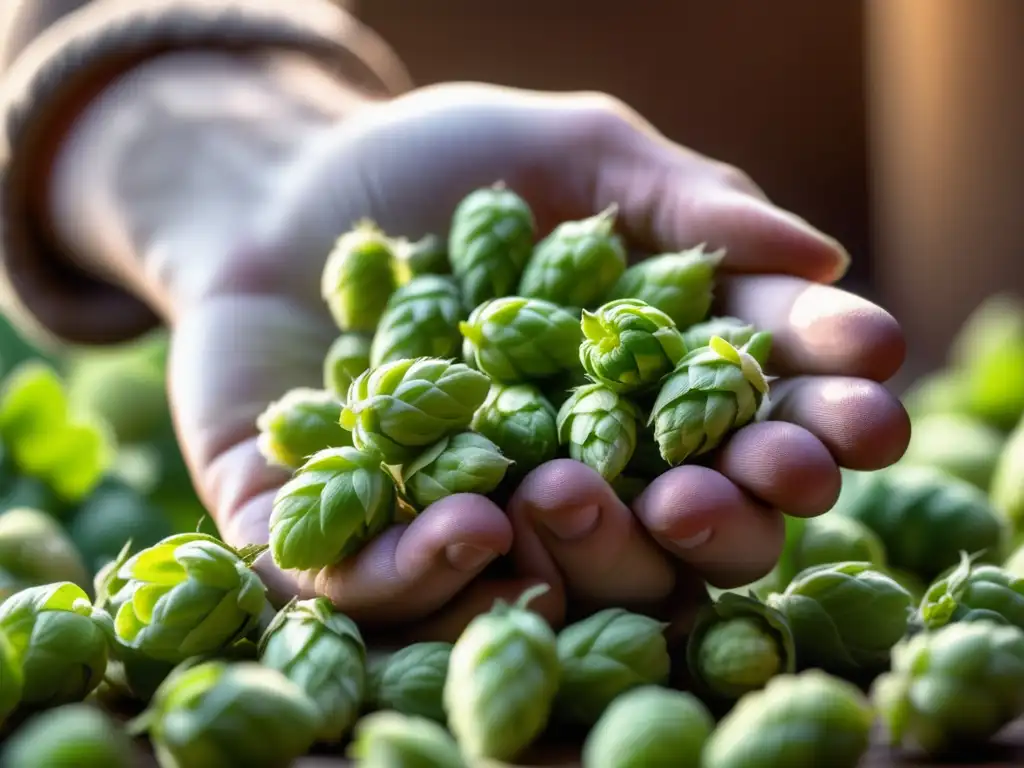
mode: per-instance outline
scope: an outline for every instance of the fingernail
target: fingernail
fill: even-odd
[[[851,264],[852,259],[850,254],[843,245],[834,239],[833,242],[840,260],[837,266],[833,281],[837,282],[845,276]]]
[[[495,553],[490,550],[472,545],[460,543],[447,546],[445,552],[448,560],[452,567],[460,571],[469,572],[478,570],[495,557]]]
[[[711,528],[706,528],[691,536],[672,540],[674,545],[682,549],[693,549],[706,543],[711,537],[713,532]]]
[[[561,540],[568,541],[581,539],[590,533],[596,528],[599,518],[599,507],[595,505],[553,514],[541,520],[545,527]]]

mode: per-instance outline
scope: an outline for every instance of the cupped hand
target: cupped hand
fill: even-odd
[[[590,468],[569,460],[554,460],[529,474],[503,510],[485,497],[458,494],[432,505],[409,524],[392,527],[354,558],[318,573],[279,573],[265,556],[259,567],[275,596],[325,594],[366,628],[401,632],[403,637],[450,638],[497,597],[513,598],[538,580],[553,587],[536,605],[555,625],[606,605],[632,606],[685,622],[706,582],[721,587],[741,586],[769,572],[781,551],[784,514],[809,517],[828,511],[840,489],[840,467],[877,470],[899,459],[910,435],[907,415],[882,385],[903,361],[904,341],[894,318],[876,305],[831,286],[847,268],[842,247],[801,219],[774,206],[743,173],[670,142],[622,103],[601,94],[545,94],[469,84],[429,87],[388,103],[369,105],[343,124],[311,139],[301,157],[286,167],[257,228],[227,258],[214,285],[182,318],[174,334],[170,387],[182,442],[199,487],[225,538],[235,545],[266,541],[273,496],[287,476],[267,466],[257,449],[255,419],[266,405],[294,386],[319,386],[323,356],[337,332],[319,295],[319,274],[334,239],[358,218],[369,217],[392,235],[444,234],[457,201],[474,188],[502,180],[531,204],[542,234],[561,221],[589,216],[616,202],[620,230],[634,248],[651,254],[704,244],[727,248],[714,312],[738,316],[775,335],[769,419],[740,429],[707,465],[674,468],[654,481],[629,509]],[[499,576],[484,571],[499,559],[511,567]]]

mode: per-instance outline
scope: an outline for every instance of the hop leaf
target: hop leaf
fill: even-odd
[[[279,671],[310,697],[320,712],[321,722],[317,732],[317,740],[336,744],[347,735],[357,719],[366,689],[366,647],[357,626],[346,616],[334,610],[330,601],[324,597],[300,601],[294,601],[279,612],[263,634],[259,646],[260,664]]]
[[[422,642],[413,644],[381,658],[370,666],[370,689],[368,697],[374,708],[382,710],[393,710],[405,715],[426,718],[442,724],[446,722],[443,701],[443,691],[453,644],[442,642]]]
[[[563,405],[559,412],[557,420],[560,442],[568,446],[570,457],[589,466],[609,482],[613,481],[627,465],[634,452],[637,441],[637,426],[641,414],[635,405],[617,393],[601,384],[592,384],[578,389]]]
[[[537,245],[520,280],[518,294],[525,297],[545,300],[559,305],[585,308],[597,305],[626,270],[626,251],[621,239],[613,232],[618,209],[614,205],[599,214],[582,220],[562,223]]]
[[[383,768],[395,766],[421,766],[433,768],[469,768],[462,758],[457,744],[442,726],[428,719],[405,715],[391,710],[366,716],[358,723],[354,739],[349,748],[349,757],[357,761],[357,765],[369,768]]]
[[[708,313],[712,304],[715,272],[724,256],[724,251],[706,252],[701,246],[687,251],[662,255],[642,261],[626,269],[608,295],[607,299],[631,298],[641,300],[669,315],[679,329],[685,329],[704,319]]]
[[[663,458],[671,465],[681,464],[691,457],[706,453],[720,446],[730,433],[753,420],[768,390],[768,385],[758,362],[750,351],[752,347],[762,348],[765,336],[758,334],[740,350],[718,337],[714,337],[709,346],[696,349],[685,356],[674,371],[664,380],[651,412],[649,423],[653,427]]]
[[[510,463],[494,443],[482,435],[467,431],[444,438],[407,465],[403,466],[402,475],[403,486],[412,501],[421,508],[429,505],[447,496],[459,493],[471,493],[484,495],[494,490],[502,481]]]
[[[471,425],[472,429],[495,443],[503,454],[513,462],[507,473],[521,477],[542,464],[555,458],[558,447],[558,439],[555,409],[537,388],[531,384],[508,385],[494,384],[491,388],[487,398],[475,414]]]
[[[394,256],[389,239],[370,221],[361,221],[351,230],[339,237],[328,257],[322,274],[321,289],[322,297],[341,331],[373,332],[396,285],[394,271]]]
[[[371,339],[364,334],[346,333],[339,336],[332,344],[325,357],[323,369],[324,389],[333,394],[343,403],[351,383],[370,367],[370,355]]]
[[[381,467],[379,457],[348,447],[323,450],[311,457],[276,494],[270,519],[270,549],[275,562],[281,568],[310,569],[326,567],[355,553],[393,522],[395,511],[394,479]]]
[[[214,537],[197,533],[174,535],[130,557],[118,568],[116,576],[123,586],[111,598],[111,607],[115,610],[114,627],[119,642],[154,659],[176,663],[192,657],[220,651],[246,635],[255,627],[267,603],[263,583],[238,553]]]
[[[454,212],[448,243],[449,257],[453,272],[460,284],[467,307],[473,307],[485,301],[510,294],[515,288],[532,251],[535,227],[534,217],[527,203],[516,194],[499,183],[493,186],[476,190],[463,199]]]
[[[20,655],[9,639],[5,630],[0,629],[0,727],[2,727],[7,717],[16,710],[21,700],[24,687],[24,675]]]
[[[468,427],[476,410],[484,402],[491,384],[487,376],[463,364],[432,358],[396,361],[365,372],[351,385],[341,419],[342,426],[353,431],[353,444],[361,450],[378,453],[385,463],[395,465],[408,461],[445,436],[464,430]]]
[[[392,295],[375,334],[371,348],[370,361],[372,368],[397,360],[429,357],[446,359],[454,357],[460,352],[462,337],[457,324],[465,317],[460,292],[452,280],[437,275],[426,275],[415,278]]]
[[[466,321],[460,323],[459,328],[466,341],[466,353],[472,356],[475,366],[497,382],[509,384],[550,377],[579,367],[578,352],[582,334],[579,322],[570,312],[550,302],[513,296],[492,300],[477,306]]]
[[[584,311],[581,324],[584,337],[579,353],[582,366],[594,380],[620,393],[634,392],[654,385],[674,368],[687,352],[681,335],[669,316],[639,300],[622,299],[605,304],[594,313]]]
[[[342,403],[330,392],[305,388],[297,388],[289,391],[280,399],[271,403],[257,419],[257,427],[260,432],[258,443],[259,450],[268,463],[294,469],[299,467],[314,453],[327,448],[351,445],[351,435],[339,425]]]

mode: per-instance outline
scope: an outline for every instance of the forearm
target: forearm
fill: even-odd
[[[39,203],[61,246],[81,266],[143,297],[166,318],[190,297],[208,290],[218,275],[210,266],[221,260],[219,250],[239,244],[238,233],[252,231],[265,200],[294,156],[315,137],[364,104],[363,97],[326,73],[321,64],[299,53],[244,54],[185,52],[170,54],[146,62],[113,82],[84,109],[60,144]],[[182,260],[195,261],[195,268],[182,268]]]

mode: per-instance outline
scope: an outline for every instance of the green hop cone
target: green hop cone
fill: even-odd
[[[446,275],[452,273],[445,242],[436,235],[429,234],[413,242],[405,238],[396,238],[391,242],[395,260],[394,264],[397,283],[402,286],[423,275]]]
[[[250,567],[246,557],[212,536],[193,533],[174,535],[129,557],[116,571],[114,586],[121,585],[111,599],[116,635],[120,643],[155,660],[177,663],[194,656],[218,652],[245,636],[254,629],[267,603],[264,585]]]
[[[460,290],[450,278],[434,275],[425,275],[416,278],[396,291],[390,299],[373,338],[370,355],[370,365],[375,368],[385,363],[406,359],[429,357],[445,359],[456,357],[461,351],[462,339],[458,324],[465,317]]]
[[[757,330],[754,326],[734,317],[724,316],[709,319],[691,326],[682,333],[687,350],[692,350],[709,345],[711,339],[716,336],[724,339],[734,346],[740,347],[747,343],[753,337]]]
[[[770,335],[758,333],[742,348],[735,347],[719,337],[714,337],[708,346],[696,349],[686,355],[672,373],[665,378],[652,409],[649,420],[664,459],[673,466],[681,464],[688,459],[708,452],[720,446],[730,433],[752,421],[768,392],[768,384],[761,367],[771,340]]]
[[[793,635],[785,617],[774,609],[751,597],[725,592],[713,603],[701,608],[687,642],[687,663],[693,680],[700,689],[711,698],[723,701],[735,700],[752,691],[762,688],[775,676],[795,672],[796,656]]]
[[[416,506],[423,508],[447,496],[462,493],[469,493],[485,495],[499,486],[511,462],[490,439],[474,432],[466,431],[442,439],[415,459],[402,467],[402,481],[405,492]]]
[[[464,347],[466,354],[470,355],[476,368],[500,383],[513,384],[551,377],[563,372],[579,368],[579,346],[582,336],[579,320],[561,306],[543,300],[510,296],[486,302],[476,307],[467,320],[460,323],[459,328],[466,341]]]
[[[618,206],[614,205],[596,215],[579,221],[571,221],[560,224],[536,246],[519,283],[518,295],[526,297],[540,299],[564,306],[588,308],[598,304],[626,270],[627,256],[623,242],[614,232]]]
[[[343,403],[353,381],[370,367],[370,358],[371,338],[364,334],[346,333],[339,336],[332,344],[325,357],[323,367],[323,379],[324,389],[330,392]]]
[[[853,561],[869,563],[879,570],[886,570],[885,550],[880,539],[870,528],[851,517],[829,513],[815,518],[799,518],[789,516],[785,518],[786,534],[784,548],[774,572],[782,591],[798,573],[814,566]]]
[[[1015,538],[1020,539],[1020,535],[1024,528],[1024,418],[1010,434],[1003,446],[997,459],[990,481],[989,493],[992,504],[1008,520]]]
[[[936,467],[969,482],[983,490],[988,491],[1005,442],[1003,435],[993,428],[970,417],[950,414],[934,414],[915,421],[909,446],[900,462],[904,464]]]
[[[0,756],[0,768],[130,768],[137,765],[135,751],[131,740],[110,717],[94,706],[86,704],[68,704],[34,716],[7,741]]]
[[[130,726],[133,733],[147,729],[160,765],[175,768],[285,768],[309,750],[322,723],[320,711],[311,699],[295,684],[278,671],[253,662],[229,663],[218,659],[192,664],[188,663],[177,669],[162,683],[148,709]]]
[[[715,273],[724,255],[724,251],[708,252],[700,246],[683,252],[666,254],[647,259],[627,268],[610,292],[606,299],[631,298],[641,300],[669,315],[681,331],[705,319],[712,304]]]
[[[72,582],[83,588],[90,587],[89,571],[75,546],[61,525],[43,511],[27,508],[12,508],[0,514],[0,568],[16,582],[28,586],[64,581]]]
[[[459,281],[466,305],[472,308],[487,300],[511,294],[517,285],[526,264],[532,253],[535,229],[534,217],[527,203],[519,196],[500,183],[490,187],[477,189],[461,201],[454,212],[448,242],[449,257],[453,273]]]
[[[670,659],[664,632],[667,625],[646,616],[617,608],[604,610],[565,628],[558,634],[558,652],[562,667],[562,677],[554,708],[556,715],[563,720],[588,726],[593,725],[613,700],[630,689],[645,685],[667,685],[670,668]]]
[[[431,720],[391,711],[373,713],[361,719],[357,725],[354,739],[348,750],[348,756],[358,768],[470,768],[461,756],[458,745],[444,727]]]
[[[601,384],[593,384],[579,388],[562,406],[556,418],[561,445],[568,445],[570,457],[594,469],[608,482],[615,480],[629,463],[636,447],[640,411],[634,404],[621,395]]]
[[[960,551],[985,552],[985,558],[998,563],[1003,558],[1006,533],[1005,521],[992,505],[984,492],[969,483],[934,468],[897,465],[885,470],[873,472],[844,472],[843,489],[832,512],[853,517],[875,532],[883,543],[889,567],[907,571],[928,583],[942,572],[960,562]]]
[[[636,299],[621,299],[603,305],[594,313],[583,311],[581,326],[584,338],[579,351],[581,364],[593,380],[621,393],[627,394],[654,386],[677,365],[686,353],[686,347],[681,335],[669,315]]]
[[[538,388],[529,384],[508,385],[494,384],[484,402],[476,412],[471,423],[472,429],[492,441],[512,463],[507,474],[520,478],[538,466],[555,458],[558,450],[557,414],[555,409]]]
[[[930,754],[936,755],[959,747],[983,745],[1001,729],[1024,713],[1024,631],[1014,626],[979,621],[951,624],[932,632],[919,633],[905,640],[893,649],[891,671],[877,678],[870,691],[873,703],[888,733],[890,745],[914,745]]]
[[[21,668],[23,680],[20,702],[25,710],[41,709],[82,700],[101,683],[107,665],[111,631],[109,614],[93,607],[87,594],[78,586],[69,582],[58,583],[26,588],[6,599],[0,606],[0,632],[4,633]],[[5,705],[9,703],[5,682],[0,682],[0,691]]]
[[[327,258],[322,275],[321,288],[322,297],[341,331],[373,332],[396,285],[393,263],[394,257],[390,241],[376,225],[369,221],[360,221],[353,229],[339,237]]]
[[[279,612],[263,634],[259,646],[259,660],[262,665],[279,671],[298,686],[318,707],[321,722],[317,732],[317,740],[328,743],[338,743],[348,734],[358,717],[366,688],[366,650],[363,639],[356,625],[346,616],[334,610],[330,601],[325,597],[291,602]]]
[[[917,379],[900,398],[913,423],[932,415],[957,415],[972,417],[967,402],[965,375],[960,371],[948,369],[940,369]]]
[[[300,467],[311,456],[322,449],[351,445],[351,434],[340,426],[339,420],[343,404],[332,392],[307,388],[297,388],[291,390],[278,400],[272,403],[261,413],[256,422],[259,432],[258,447],[262,455],[270,464],[293,469]]]
[[[920,618],[925,628],[935,630],[950,623],[983,620],[1012,624],[1024,630],[1024,579],[1003,568],[993,565],[975,563],[975,558],[961,552],[962,559],[961,564],[949,574],[938,580],[928,588],[919,608]]]
[[[288,569],[321,569],[353,555],[394,521],[396,505],[394,479],[381,467],[379,456],[348,447],[323,450],[312,456],[276,494],[269,523],[270,550],[277,567]]]
[[[528,609],[529,602],[547,591],[547,584],[527,590],[512,606],[498,600],[491,611],[473,618],[452,649],[443,697],[449,727],[469,760],[489,759],[511,761],[536,739],[545,727],[559,686],[561,668],[558,656],[556,636],[543,618]]]
[[[582,765],[586,768],[638,768],[645,767],[700,768],[702,751],[714,728],[714,720],[704,704],[690,693],[653,686],[642,686],[621,694],[606,710],[588,735],[583,748]]]
[[[6,631],[0,629],[0,728],[2,728],[7,717],[16,710],[21,701],[24,684],[24,677],[20,655],[15,647],[8,638]]]
[[[818,667],[830,672],[847,673],[878,671],[888,663],[890,650],[907,632],[913,612],[912,596],[893,579],[869,563],[847,562],[813,567],[797,575],[784,592],[770,595],[765,602],[784,616],[792,631],[801,668]]]
[[[361,450],[378,454],[386,464],[395,465],[409,461],[442,438],[468,428],[474,413],[484,401],[490,388],[490,381],[487,376],[463,364],[434,358],[420,358],[413,360],[400,360],[369,370],[356,379],[350,388],[341,419],[342,426],[352,431],[354,445]]]
[[[854,685],[815,669],[795,675],[782,675],[772,679],[764,689],[747,694],[720,722],[705,746],[701,768],[773,768],[780,765],[789,768],[855,768],[868,749],[873,716],[871,707],[865,696]]]
[[[416,643],[382,657],[370,664],[368,700],[375,710],[393,710],[404,715],[426,718],[442,724],[446,722],[443,700],[443,692],[453,645],[445,642],[423,642]]]

